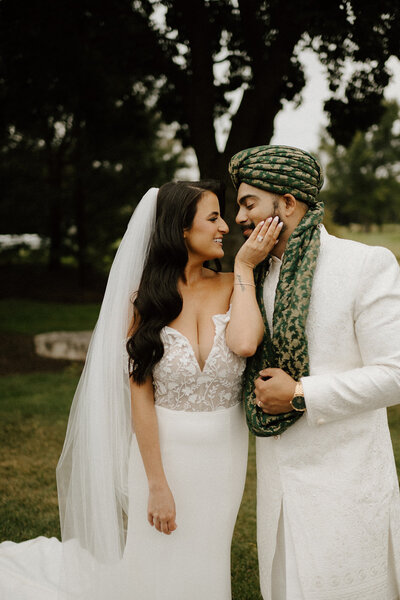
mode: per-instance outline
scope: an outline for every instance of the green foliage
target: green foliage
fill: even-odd
[[[114,242],[122,235],[130,213],[146,189],[172,178],[179,163],[179,147],[161,138],[162,121],[149,100],[159,72],[153,61],[157,47],[156,37],[147,19],[132,8],[130,0],[108,1],[101,3],[84,0],[79,2],[42,0],[22,5],[14,0],[4,0],[0,5],[0,152],[0,177],[4,183],[0,213],[1,233],[37,232],[50,240],[48,250],[50,265],[58,268],[63,256],[73,257],[84,272],[89,263],[96,264],[112,252]]]
[[[300,102],[306,79],[301,59],[301,50],[312,47],[326,68],[331,95],[325,106],[330,118],[330,133],[341,143],[359,129],[365,130],[381,116],[380,102],[390,77],[384,64],[392,54],[399,56],[400,6],[390,0],[374,2],[330,0],[323,3],[317,0],[296,0],[260,2],[256,0],[194,0],[152,0],[150,4],[159,11],[156,25],[163,56],[164,85],[160,89],[158,104],[167,122],[178,122],[180,139],[195,148],[202,176],[218,175],[226,179],[226,165],[230,156],[244,148],[267,143],[273,134],[274,120],[285,99]],[[214,120],[222,115],[231,118],[232,124],[224,152],[219,152],[216,145]],[[240,90],[243,94],[239,107],[234,114],[232,92]],[[357,69],[346,83],[346,69],[349,63],[357,63]],[[149,1],[137,1],[136,6],[148,7]],[[159,18],[162,11],[166,19]]]
[[[37,0],[26,4],[18,0],[1,0],[0,11],[0,173],[4,189],[0,211],[0,233],[37,232],[49,243],[43,248],[51,266],[57,269],[65,258],[79,265],[82,281],[90,266],[106,267],[134,205],[148,187],[171,179],[180,163],[180,144],[194,146],[202,176],[228,180],[227,167],[229,157],[242,148],[268,143],[273,133],[275,117],[285,100],[299,102],[306,80],[300,53],[307,47],[315,51],[326,68],[331,94],[325,106],[330,118],[329,131],[338,142],[347,144],[357,129],[364,130],[382,116],[381,99],[390,76],[385,65],[391,55],[399,56],[400,5],[389,0],[372,3],[359,0],[299,1],[217,0],[105,0],[101,3],[90,0]],[[222,116],[232,123],[223,153],[216,145],[216,120]],[[244,93],[238,109],[233,110],[233,92]],[[357,69],[346,83],[347,64],[356,63]],[[165,123],[173,125],[169,132],[170,141],[165,141]],[[228,202],[228,214],[233,212],[233,204]]]
[[[366,132],[357,131],[348,148],[336,144],[326,136],[322,141],[320,150],[327,155],[328,163],[326,171],[327,177],[327,185],[321,196],[332,213],[334,221],[340,224],[359,223],[368,231],[374,223],[381,226],[385,223],[398,223],[400,218],[400,172],[399,168],[400,158],[400,135],[399,131],[400,119],[398,103],[394,101],[384,104],[384,113],[378,124],[373,126]]]

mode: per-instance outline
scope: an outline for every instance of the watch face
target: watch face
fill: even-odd
[[[292,400],[292,406],[297,410],[302,411],[306,409],[305,401],[303,396],[295,396]]]

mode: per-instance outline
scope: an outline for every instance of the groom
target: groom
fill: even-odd
[[[368,246],[329,235],[322,224],[323,205],[318,195],[323,183],[321,167],[315,158],[300,149],[283,146],[260,146],[239,152],[231,160],[229,168],[237,192],[238,212],[236,220],[247,237],[259,221],[277,215],[284,224],[283,231],[271,257],[258,266],[255,274],[258,300],[265,324],[264,339],[246,368],[244,400],[249,428],[257,437],[257,495],[258,545],[261,588],[264,600],[400,600],[400,505],[398,484],[385,407],[400,403],[400,271],[394,256],[384,248]]]

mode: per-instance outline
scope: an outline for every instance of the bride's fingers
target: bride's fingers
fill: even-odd
[[[269,217],[264,221],[260,221],[254,228],[252,232],[237,254],[237,256],[254,267],[270,253],[276,244],[283,227],[283,222],[279,223],[279,217]]]
[[[163,534],[169,535],[170,533],[168,522],[168,520],[165,520],[161,521],[161,530]]]
[[[158,515],[149,513],[148,516],[148,520],[151,525],[155,527],[158,531],[167,535],[171,533],[176,530],[177,526],[175,518],[162,518]]]
[[[153,517],[154,527],[160,532],[162,531],[161,524],[161,520],[156,516]]]
[[[157,531],[159,531],[161,533],[165,533],[165,532],[163,528],[163,522],[160,520],[158,520],[155,526],[156,526]]]
[[[259,233],[260,235],[264,236],[267,234],[272,235],[275,231],[278,225],[279,221],[279,216],[274,216],[276,217],[270,217],[270,218],[266,220]]]
[[[248,239],[254,241],[260,242],[264,241],[267,235],[270,239],[275,233],[276,239],[279,234],[282,227],[279,222],[279,216],[269,217],[264,221],[260,221],[255,227]]]
[[[177,527],[177,525],[175,519],[170,519],[168,525],[170,533],[171,532],[175,531]]]
[[[283,225],[283,221],[279,222],[279,217],[275,217],[270,224],[265,223],[258,234],[257,239],[259,242],[263,242],[265,246],[271,245],[271,249],[278,239],[281,232]]]
[[[272,218],[269,218],[265,221],[260,221],[254,228],[251,234],[248,238],[248,240],[254,241],[256,240],[258,235],[260,235],[262,230],[265,225],[267,225],[267,229],[269,228],[268,227],[271,222]]]

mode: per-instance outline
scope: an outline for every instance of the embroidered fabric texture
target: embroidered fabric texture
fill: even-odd
[[[306,415],[276,440],[272,438],[257,439],[258,546],[261,569],[260,577],[264,598],[270,600],[271,570],[282,497],[287,507],[287,520],[292,534],[297,565],[304,599],[312,600],[399,600],[400,569],[400,509],[398,484],[384,405],[398,403],[400,357],[397,341],[400,337],[400,283],[398,265],[388,251],[334,238],[321,229],[321,247],[314,279],[307,329],[311,376],[305,379]]]
[[[199,365],[189,341],[182,333],[168,326],[161,331],[161,335],[164,346],[164,356],[156,365],[153,370],[153,377],[155,400],[155,404],[172,410],[189,411],[212,411],[232,407],[241,400],[241,380],[245,365],[245,358],[237,356],[228,348],[225,338],[225,332],[230,316],[229,310],[226,314],[214,315],[215,335],[211,350],[202,370]]]

